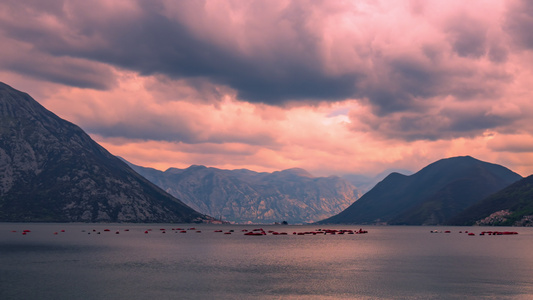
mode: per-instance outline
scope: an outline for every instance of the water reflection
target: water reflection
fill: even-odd
[[[145,299],[150,297],[160,299],[183,299],[302,298],[306,299],[400,298],[416,299],[477,297],[501,299],[533,296],[533,259],[529,251],[533,245],[531,228],[522,228],[518,236],[467,236],[462,228],[452,228],[451,234],[431,234],[427,227],[368,227],[369,233],[362,235],[292,235],[292,231],[316,230],[314,226],[271,226],[267,228],[279,231],[290,231],[289,235],[244,236],[240,228],[250,229],[254,226],[222,226],[206,225],[196,226],[203,232],[167,230],[162,234],[160,227],[174,227],[178,225],[114,224],[0,224],[0,241],[0,287],[0,299]],[[23,237],[19,231],[31,226],[31,232]],[[53,235],[62,227],[66,231]],[[232,235],[222,234],[233,229]],[[221,227],[224,232],[213,232]],[[109,233],[102,231],[111,226]],[[143,233],[148,229],[153,229],[147,234]]]

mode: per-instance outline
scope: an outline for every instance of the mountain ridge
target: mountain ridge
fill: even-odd
[[[466,225],[505,226],[533,226],[533,175],[530,175],[485,198],[466,209],[448,222],[451,225]]]
[[[314,177],[308,172],[302,169],[294,168],[270,173],[264,172],[257,172],[245,169],[226,170],[202,166],[191,166],[185,169],[169,168],[164,172],[127,163],[136,171],[171,194],[181,199],[187,204],[200,212],[224,218],[224,220],[240,223],[268,223],[286,221],[292,224],[312,222],[339,212],[358,199],[359,195],[357,189],[346,181],[336,176],[328,177]]]
[[[522,178],[521,176],[502,166],[481,161],[469,156],[460,156],[440,160],[430,164],[414,174],[408,176],[397,173],[392,173],[365,194],[356,202],[339,214],[319,222],[320,223],[348,223],[371,224],[412,225],[436,225],[444,223],[455,214],[494,192]],[[434,214],[435,211],[439,211],[440,215]],[[431,210],[431,206],[439,208]]]
[[[80,128],[74,124],[60,118],[45,108],[26,93],[16,90],[4,83],[0,84],[0,221],[10,222],[199,222],[213,219],[191,209],[182,202],[168,194],[135,172],[124,163],[95,142]]]

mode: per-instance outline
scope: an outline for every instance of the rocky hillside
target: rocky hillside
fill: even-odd
[[[468,156],[443,159],[429,165],[413,175],[407,176],[396,173],[392,173],[347,209],[337,215],[322,221],[319,223],[383,224],[408,225],[432,225],[445,224],[452,218],[476,202],[522,178],[521,176],[502,166],[481,161]]]
[[[452,225],[471,225],[494,226],[533,226],[533,174],[521,180],[520,180],[498,192],[478,202],[467,209],[449,222]]]
[[[58,117],[43,107],[28,95],[12,88],[0,82],[0,221],[5,222],[137,222],[199,222],[210,219],[187,206],[136,173],[124,163],[96,143],[77,126]]]
[[[153,169],[131,165],[133,169],[168,192],[198,211],[228,221],[243,223],[251,222],[256,223],[268,223],[286,221],[292,224],[313,222],[333,215],[340,212],[358,199],[359,195],[357,189],[346,181],[338,177],[314,177],[304,170],[300,169],[292,169],[270,173],[260,173],[248,170],[224,170],[202,166],[192,166],[186,169],[170,168],[164,172]]]

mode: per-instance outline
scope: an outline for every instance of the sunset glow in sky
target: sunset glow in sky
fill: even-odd
[[[169,167],[185,168],[193,164],[229,169],[247,168],[257,171],[271,171],[300,167],[318,176],[358,173],[373,175],[391,167],[414,171],[441,158],[464,155],[503,165],[524,176],[533,174],[533,1],[430,1],[169,1],[162,0],[138,1],[29,1],[7,0],[0,3],[0,81],[26,92],[52,112],[78,125],[109,151],[135,164],[164,170]]]

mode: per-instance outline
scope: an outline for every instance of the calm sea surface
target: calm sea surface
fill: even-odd
[[[368,234],[320,235],[292,235],[293,232],[313,231],[317,229],[359,229],[360,226],[273,226],[162,224],[18,224],[0,223],[0,299],[351,299],[533,299],[533,228],[440,227],[364,227]],[[287,235],[245,236],[241,230],[257,228],[290,233]],[[499,236],[479,236],[480,231],[503,230],[518,231],[519,235]],[[452,233],[429,233],[433,229]],[[171,229],[182,228],[188,232],[184,233]],[[465,231],[475,232],[476,236],[468,236]],[[223,234],[233,229],[233,234]],[[23,230],[31,230],[25,236]]]

